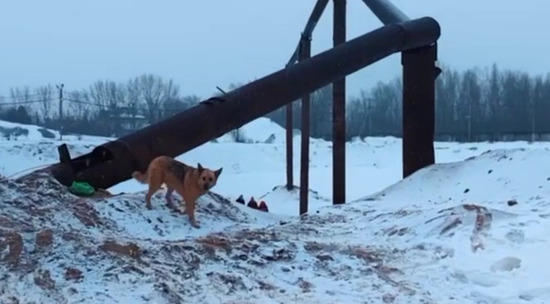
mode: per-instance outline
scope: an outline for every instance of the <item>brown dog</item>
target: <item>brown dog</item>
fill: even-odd
[[[160,189],[163,183],[167,185],[167,191],[165,197],[168,204],[172,207],[172,194],[174,189],[183,199],[179,209],[183,214],[187,213],[192,226],[196,228],[201,228],[195,218],[195,210],[196,200],[210,189],[215,186],[223,168],[214,171],[203,167],[198,162],[198,168],[191,167],[168,156],[159,156],[152,160],[145,174],[138,171],[132,172],[132,177],[142,183],[150,185],[146,197],[146,207],[152,210],[151,201],[152,195]],[[183,204],[184,200],[185,206]]]

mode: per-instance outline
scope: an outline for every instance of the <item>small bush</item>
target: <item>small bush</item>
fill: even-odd
[[[24,136],[28,136],[28,130],[23,128],[19,127],[10,128],[0,127],[0,134],[2,134],[5,138],[16,137],[24,135]]]
[[[43,128],[38,129],[38,130],[44,138],[55,139],[56,137],[56,135],[52,132],[44,128]]]

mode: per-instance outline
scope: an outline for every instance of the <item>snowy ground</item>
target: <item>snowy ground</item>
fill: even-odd
[[[29,218],[17,230],[24,242],[34,243],[34,234],[44,228],[62,236],[76,230],[79,241],[53,243],[55,254],[48,259],[23,249],[20,259],[30,265],[45,265],[57,289],[49,300],[35,298],[48,293],[35,291],[38,267],[33,274],[21,274],[0,285],[0,299],[21,298],[25,292],[37,292],[26,299],[50,304],[63,299],[72,299],[67,303],[88,302],[91,297],[114,303],[175,303],[191,301],[201,303],[550,303],[550,283],[545,280],[550,268],[543,260],[550,247],[547,237],[550,214],[550,143],[436,143],[437,163],[401,181],[401,141],[394,138],[369,138],[347,144],[347,205],[330,206],[331,188],[331,143],[312,139],[311,150],[310,214],[301,218],[294,216],[298,213],[297,193],[289,193],[282,188],[285,176],[284,131],[261,118],[241,130],[253,144],[233,143],[228,135],[178,157],[192,164],[198,162],[213,168],[225,167],[215,191],[230,201],[212,197],[201,198],[197,212],[201,230],[192,229],[185,218],[167,209],[159,192],[150,211],[143,209],[143,186],[132,181],[119,184],[109,190],[127,194],[99,200],[80,200],[67,193],[45,200],[39,195],[52,196],[47,189],[52,182],[38,184],[41,190],[28,197],[22,195],[27,188],[37,186],[29,181],[0,187],[3,207],[0,212],[0,267],[9,257],[8,246],[2,246],[7,224],[24,214]],[[0,175],[15,175],[24,169],[55,162],[58,141],[42,138],[36,128],[26,136],[0,142]],[[110,239],[136,244],[143,252],[138,262],[133,258],[113,258],[102,253],[85,254]],[[72,155],[83,154],[106,139],[83,136],[80,141],[75,137],[69,142]],[[268,202],[270,213],[259,212],[233,202],[239,194]],[[72,281],[62,277],[70,263],[83,271],[83,279]],[[299,139],[295,138],[295,180],[299,182]],[[39,218],[30,215],[49,208],[58,216]],[[83,225],[82,213],[95,219],[96,226]],[[35,208],[31,204],[47,204]]]
[[[177,158],[192,165],[198,162],[212,168],[224,167],[223,173],[215,191],[232,200],[242,194],[247,201],[253,196],[257,201],[260,197],[268,203],[271,211],[281,214],[298,215],[298,205],[286,191],[273,191],[273,188],[286,184],[285,157],[285,130],[264,117],[243,126],[240,131],[246,140],[257,143],[235,143],[230,133],[220,137],[217,143],[209,142]],[[401,140],[393,137],[369,138],[364,141],[356,140],[346,145],[346,201],[351,201],[380,190],[401,180]],[[43,138],[34,126],[26,126],[30,131],[28,137],[20,136],[14,141],[0,140],[0,175],[15,177],[28,173],[34,168],[58,162],[57,147],[61,141]],[[310,188],[313,192],[310,201],[310,209],[314,210],[319,207],[329,205],[332,194],[332,143],[312,138],[310,150]],[[437,142],[436,147],[436,163],[443,163],[460,161],[480,154],[488,150],[517,148],[519,147],[531,149],[550,147],[550,143],[509,142],[505,143],[457,143]],[[90,152],[93,147],[111,139],[91,136],[64,136],[63,143],[67,143],[72,156]],[[113,193],[142,191],[147,187],[131,179],[108,189]],[[295,184],[299,185],[300,147],[300,135],[294,136],[294,176]],[[11,123],[0,122],[0,127],[19,126]],[[275,138],[273,143],[263,143],[273,134]]]

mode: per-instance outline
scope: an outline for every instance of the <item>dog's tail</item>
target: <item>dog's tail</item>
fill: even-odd
[[[138,172],[140,171],[135,171],[132,173],[132,177],[142,184],[146,184],[148,179],[148,175],[146,171],[146,173]]]

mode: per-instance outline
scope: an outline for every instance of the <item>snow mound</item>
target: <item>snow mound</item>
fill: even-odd
[[[296,186],[291,190],[287,190],[286,186],[276,186],[269,192],[259,197],[258,201],[264,200],[269,207],[269,211],[278,214],[288,214],[290,210],[295,210],[294,214],[299,214],[299,206],[300,188]],[[325,206],[329,206],[332,204],[330,199],[323,197],[316,191],[309,189],[308,200],[308,210],[313,211]]]
[[[60,136],[58,131],[33,125],[14,123],[0,120],[0,161],[0,172],[14,178],[27,172],[57,162],[59,158],[57,147],[65,142],[70,150],[73,158],[89,152],[96,146],[104,143],[111,139],[102,137],[74,135],[63,135],[63,141],[60,141]]]
[[[0,121],[0,135],[3,139],[8,140],[13,140],[15,141],[22,138],[29,140],[33,140],[52,139],[59,138],[59,132],[52,130],[32,125],[13,123],[5,121]]]
[[[229,142],[252,143],[285,143],[286,133],[285,129],[270,119],[265,117],[260,117],[244,125],[237,129],[227,133],[215,140],[218,142]]]
[[[16,141],[37,141],[41,142],[46,141],[55,141],[59,139],[60,135],[59,131],[54,130],[34,125],[26,124],[14,123],[0,120],[0,139],[13,143]],[[110,138],[82,135],[63,135],[63,139],[66,141],[90,141],[95,143],[99,141],[105,141]]]
[[[320,208],[315,212],[298,217],[285,217],[254,210],[214,194],[201,198],[198,204],[197,217],[201,223],[201,229],[192,229],[186,218],[165,208],[162,191],[155,196],[152,210],[144,209],[143,192],[103,198],[76,198],[55,182],[43,176],[16,181],[0,180],[0,272],[10,274],[3,277],[4,287],[0,302],[11,303],[20,300],[53,303],[91,300],[113,303],[176,303],[186,301],[197,303],[223,302],[228,303],[485,303],[545,303],[550,291],[545,279],[550,269],[542,253],[550,250],[547,234],[550,217],[550,166],[548,149],[516,150],[491,151],[462,162],[433,165],[376,194],[348,204]],[[270,209],[276,208],[275,198],[296,200],[297,193],[289,193],[279,186],[261,199],[269,199]]]
[[[545,303],[550,292],[550,287],[544,279],[550,268],[541,252],[548,252],[550,248],[547,235],[547,228],[550,223],[550,164],[547,160],[550,156],[550,149],[512,149],[488,151],[479,156],[460,162],[433,165],[375,194],[344,206],[339,209],[321,209],[321,215],[346,216],[348,223],[353,223],[354,229],[365,232],[362,241],[368,244],[391,244],[402,257],[402,261],[391,264],[401,270],[406,283],[418,292],[427,292],[440,303],[519,303],[523,300],[533,303]]]
[[[276,143],[274,142],[280,143],[285,142],[286,133],[285,129],[276,123],[269,119],[264,117],[259,118],[254,120],[241,127],[240,130],[243,134],[242,136],[248,141],[251,142]]]
[[[4,273],[0,303],[58,303],[70,301],[88,301],[94,298],[99,302],[122,303],[145,303],[151,299],[158,303],[171,302],[163,298],[177,291],[180,298],[189,292],[196,292],[202,287],[192,284],[181,290],[184,282],[194,276],[192,272],[199,271],[198,266],[209,259],[208,254],[214,254],[206,238],[213,232],[240,233],[259,223],[263,226],[278,223],[277,218],[268,214],[230,203],[221,196],[211,193],[199,199],[196,215],[202,225],[201,229],[192,228],[186,217],[168,208],[165,204],[162,191],[153,198],[153,210],[144,209],[144,194],[129,194],[92,198],[80,198],[69,193],[64,187],[42,173],[35,173],[17,181],[0,178],[0,273]]]
[[[155,197],[152,211],[145,210],[142,196],[136,194],[97,198],[78,198],[67,192],[65,188],[46,176],[35,174],[18,181],[0,179],[1,206],[0,211],[0,270],[4,275],[0,303],[38,302],[42,303],[83,302],[135,303],[179,303],[185,301],[200,303],[222,302],[227,303],[273,303],[288,302],[345,303],[396,298],[401,291],[400,283],[392,287],[392,276],[400,271],[391,266],[395,254],[385,246],[368,245],[356,237],[354,242],[341,242],[335,238],[342,233],[335,229],[348,221],[345,216],[303,216],[300,220],[292,219],[281,221],[270,214],[233,204],[214,194],[200,199],[197,214],[203,228],[193,230],[184,217],[172,213],[163,206],[162,192]],[[408,295],[400,297],[407,301],[417,301],[426,295]],[[353,225],[345,225],[345,230],[353,231]]]
[[[15,178],[31,172],[32,171],[58,162],[59,156],[57,148],[62,142],[54,140],[43,139],[38,141],[28,140],[18,140],[0,141],[0,173]],[[97,146],[105,142],[107,140],[98,139],[94,140],[89,138],[81,141],[74,141],[68,140],[66,143],[72,158],[88,153]]]

